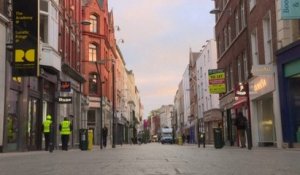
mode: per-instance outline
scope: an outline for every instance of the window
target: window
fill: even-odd
[[[231,29],[230,25],[228,25],[228,40],[229,46],[231,44],[232,40]]]
[[[246,27],[245,11],[245,5],[243,0],[242,0],[240,6],[241,13],[240,11],[241,15],[241,27],[242,29]]]
[[[233,76],[234,78],[233,71],[233,67],[231,63],[230,68],[230,90],[232,90],[234,86],[234,81]]]
[[[241,60],[239,56],[237,60],[238,74],[238,82],[242,82],[242,69]]]
[[[250,11],[251,11],[254,7],[256,4],[256,0],[249,0],[250,2],[249,1]]]
[[[98,90],[98,77],[96,73],[91,73],[89,76],[89,93],[92,94],[97,94]]]
[[[48,43],[48,15],[42,14],[40,14],[40,33],[41,41],[44,43]]]
[[[248,78],[248,73],[249,75],[248,70],[248,61],[246,52],[243,52],[242,56],[243,58],[243,62],[244,70],[243,68],[244,72],[243,70],[244,74],[244,80],[246,81]]]
[[[228,46],[228,39],[227,30],[227,26],[225,26],[224,30],[223,28],[224,38],[224,40],[225,50]]]
[[[230,84],[230,78],[229,74],[230,76],[229,66],[226,71],[226,88],[228,93],[231,89]]]
[[[258,48],[257,37],[257,33],[255,28],[254,30],[251,34],[251,41],[252,57],[252,61],[253,65],[257,65],[259,64],[258,55]]]
[[[96,61],[97,53],[97,46],[93,44],[89,44],[89,61],[91,61],[95,62]]]
[[[5,0],[0,0],[0,13],[4,15],[5,16],[9,15],[8,14],[7,5],[8,2]]]
[[[273,59],[273,55],[272,40],[272,34],[271,23],[271,19],[270,12],[264,17],[263,22],[263,34],[264,42],[265,58],[265,64],[267,64],[271,63]]]
[[[236,35],[237,37],[240,31],[240,25],[239,22],[240,24],[239,17],[238,11],[235,11],[235,27]]]
[[[96,111],[94,110],[89,110],[88,113],[87,118],[87,122],[88,126],[94,126],[96,123]]]
[[[97,33],[97,16],[93,15],[90,15],[90,23],[91,21],[90,28],[90,32]]]

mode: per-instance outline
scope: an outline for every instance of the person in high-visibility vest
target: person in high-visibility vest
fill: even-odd
[[[59,128],[61,136],[62,146],[62,150],[63,150],[67,151],[68,149],[69,135],[71,134],[72,130],[72,125],[70,121],[69,121],[67,117],[64,117],[64,119],[60,124]]]
[[[48,151],[49,148],[51,135],[52,133],[51,134],[52,128],[52,118],[50,114],[49,114],[46,116],[46,120],[43,122],[42,127],[42,131],[44,135],[45,139],[45,151]]]

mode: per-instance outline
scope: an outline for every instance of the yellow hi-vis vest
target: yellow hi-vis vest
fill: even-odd
[[[50,126],[52,123],[52,121],[51,120],[47,120],[43,122],[44,129],[43,130],[44,133],[50,133]]]
[[[60,131],[61,135],[70,135],[71,132],[70,127],[71,122],[69,121],[63,121],[59,124],[61,124],[61,133]]]

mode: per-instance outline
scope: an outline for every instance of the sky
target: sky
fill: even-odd
[[[140,93],[142,103],[144,107],[144,118],[147,118],[151,110],[157,109],[164,105],[174,104],[174,98],[180,82],[189,61],[189,51],[198,52],[207,41],[205,40],[214,39],[214,28],[215,20],[213,15],[208,12],[214,8],[214,1],[210,0],[109,0],[109,9],[113,10],[115,26],[120,26],[120,31],[116,32],[117,41],[124,40],[124,43],[119,42],[119,46],[125,61],[128,70],[133,70],[135,77],[137,87]]]

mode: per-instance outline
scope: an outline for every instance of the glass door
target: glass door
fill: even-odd
[[[8,99],[8,103],[7,105],[8,109],[8,113],[6,119],[6,141],[7,145],[6,150],[9,151],[15,151],[17,150],[18,132],[18,92],[16,91],[10,91],[9,94]]]
[[[31,98],[29,99],[28,110],[28,114],[27,131],[27,146],[29,150],[36,150],[37,148],[37,138],[39,130],[38,132],[37,129],[37,99],[33,98]]]

